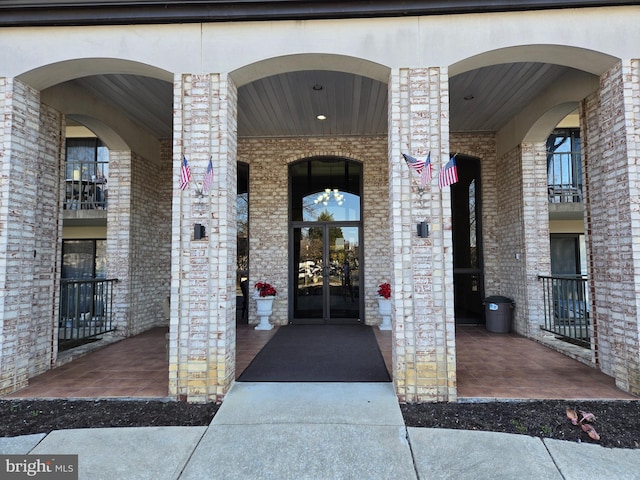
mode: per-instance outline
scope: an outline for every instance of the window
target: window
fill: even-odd
[[[296,221],[360,221],[360,191],[361,165],[356,162],[330,157],[313,159],[299,162],[290,166],[290,181],[292,194],[291,213],[291,220]]]
[[[248,278],[249,244],[249,193],[248,189],[249,179],[249,168],[248,164],[242,163],[238,163],[237,186],[237,258],[238,288],[240,283]]]
[[[106,179],[108,174],[108,149],[96,138],[71,138],[66,140],[66,178],[76,180]]]
[[[106,240],[99,240],[64,240],[62,246],[62,279],[73,279],[77,280],[81,279],[106,278]]]
[[[97,138],[69,138],[66,143],[66,162],[65,167],[66,197],[64,208],[72,210],[87,209],[106,209],[107,203],[108,150]]]
[[[549,193],[549,201],[553,203],[566,202],[580,202],[582,198],[581,146],[579,129],[575,128],[555,129],[547,140],[547,169]]]
[[[248,318],[248,287],[249,265],[249,164],[238,162],[237,165],[237,235],[236,300],[237,312],[241,312],[242,323],[246,323]]]

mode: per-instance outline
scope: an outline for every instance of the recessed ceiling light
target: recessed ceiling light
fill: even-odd
[[[325,120],[327,119],[326,115],[322,114],[320,114],[315,117],[319,120]]]
[[[316,84],[311,88],[315,91],[320,91],[324,89],[324,87],[323,86],[319,84]]]
[[[473,94],[469,94],[465,96],[464,95],[464,100],[472,100],[474,99],[474,95]]]

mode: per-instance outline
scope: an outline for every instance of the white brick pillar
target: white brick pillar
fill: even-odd
[[[517,300],[514,323],[514,327],[517,332],[529,337],[540,337],[542,332],[539,325],[544,325],[544,292],[542,282],[538,279],[538,275],[549,275],[551,271],[550,258],[549,206],[547,180],[547,163],[546,146],[544,142],[537,143],[523,144],[520,151],[522,168],[522,182],[521,186],[522,212],[518,217],[522,219],[521,227],[522,231],[523,247],[522,253],[516,259],[516,251],[513,256],[514,261],[523,265],[522,276],[515,281],[523,285],[523,297]],[[501,287],[504,295],[509,296],[508,289],[510,285],[506,284]]]
[[[235,298],[236,243],[237,133],[237,91],[229,76],[222,74],[184,74],[176,77],[174,84],[174,124],[171,288],[170,351],[170,394],[191,402],[221,401],[235,377]],[[190,186],[184,191],[179,190],[178,181],[182,156],[187,158],[193,178]],[[201,192],[206,168],[211,157],[215,178],[208,194]],[[196,223],[204,226],[206,233],[203,239],[194,239],[194,227]]]
[[[591,315],[596,343],[596,357],[602,371],[614,377],[619,388],[640,395],[640,330],[638,316],[640,309],[640,167],[640,117],[640,60],[623,60],[601,76],[599,91],[582,102],[583,155],[585,184],[585,207],[591,303]]]
[[[134,300],[131,293],[132,249],[132,217],[133,213],[131,172],[132,168],[132,154],[130,150],[119,151],[113,150],[109,152],[108,204],[107,215],[107,266],[108,278],[115,278],[119,280],[114,286],[114,303],[113,307],[115,334],[120,337],[127,337],[137,332],[132,331],[132,304]]]
[[[390,225],[392,260],[393,339],[393,375],[399,400],[407,402],[456,401],[454,298],[453,283],[450,187],[438,188],[437,174],[449,159],[448,69],[435,67],[420,69],[393,69],[389,84],[389,200],[392,213]],[[410,171],[402,158],[402,152],[425,158],[430,151],[434,170],[434,177],[420,198]],[[430,232],[428,238],[417,238],[417,222],[428,221]]]
[[[62,181],[60,175],[60,165],[63,140],[63,119],[59,112],[40,104],[39,92],[16,80],[3,78],[0,82],[0,114],[4,120],[0,125],[0,172],[0,313],[0,394],[8,393],[27,385],[29,377],[47,370],[53,361],[54,327],[56,323],[60,251]]]

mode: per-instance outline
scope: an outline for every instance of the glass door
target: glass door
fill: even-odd
[[[358,162],[335,157],[314,157],[297,162],[289,166],[290,197],[290,280],[292,301],[289,306],[289,318],[292,323],[315,323],[319,324],[338,323],[361,323],[363,307],[359,289],[362,272],[361,217],[362,165]]]
[[[359,227],[332,223],[323,223],[306,226],[297,226],[293,228],[292,236],[294,240],[294,258],[298,259],[293,301],[292,323],[301,324],[355,324],[360,322],[360,239]]]

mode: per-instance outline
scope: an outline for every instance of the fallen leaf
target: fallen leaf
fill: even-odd
[[[580,413],[582,417],[580,421],[582,422],[583,421],[592,422],[596,420],[596,418],[594,414],[582,411],[580,411]]]
[[[590,438],[594,440],[600,440],[600,436],[594,428],[594,427],[589,424],[580,424],[581,427],[583,431],[587,433]]]
[[[575,410],[567,407],[566,412],[567,418],[570,420],[573,425],[578,425],[578,416]]]

